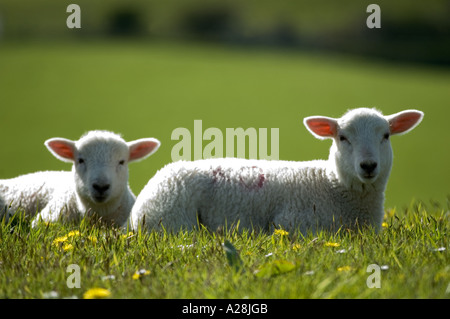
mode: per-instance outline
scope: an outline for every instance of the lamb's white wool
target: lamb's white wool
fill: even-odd
[[[71,172],[55,171],[48,171],[46,172],[39,172],[23,175],[16,178],[5,180],[0,180],[0,219],[4,217],[7,219],[14,214],[20,209],[28,216],[33,216],[37,212],[47,205],[56,189],[63,189],[67,187],[67,183],[71,180],[72,176]]]
[[[135,229],[143,224],[150,229],[164,228],[171,231],[196,227],[198,222],[213,230],[220,226],[229,226],[238,222],[240,228],[270,229],[274,226],[289,229],[298,229],[303,233],[321,229],[336,230],[341,227],[350,228],[372,225],[376,230],[380,229],[384,212],[384,192],[392,164],[392,151],[389,136],[408,132],[422,120],[423,113],[415,110],[404,111],[390,116],[383,116],[378,110],[361,108],[350,111],[339,119],[317,116],[305,118],[304,124],[315,137],[333,139],[328,160],[299,162],[232,159],[210,159],[191,162],[175,162],[164,167],[150,180],[138,197],[131,213],[131,224]]]
[[[7,180],[0,181],[0,195],[2,207],[2,213],[6,213],[6,217],[21,209],[29,216],[39,213],[33,222],[33,226],[40,220],[46,221],[69,220],[79,219],[87,213],[95,214],[104,221],[120,226],[124,224],[128,218],[135,200],[135,196],[128,185],[128,163],[142,159],[150,155],[156,151],[161,143],[153,138],[142,139],[127,143],[119,135],[106,131],[90,131],[77,141],[73,141],[62,138],[53,138],[46,141],[45,145],[54,156],[63,161],[73,163],[72,172],[57,172],[51,171],[34,173]]]

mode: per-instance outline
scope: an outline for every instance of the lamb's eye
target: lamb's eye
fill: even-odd
[[[124,165],[125,164],[125,160],[121,160],[120,162],[119,160],[119,165]]]
[[[77,164],[83,164],[85,162],[83,158],[79,158],[77,162],[79,163]]]
[[[339,135],[339,139],[341,142],[345,142],[344,141],[349,143],[348,139],[344,136],[343,135]]]
[[[383,137],[385,141],[386,140],[389,140],[390,134],[389,133],[385,133]]]

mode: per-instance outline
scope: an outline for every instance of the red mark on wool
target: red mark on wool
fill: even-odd
[[[265,180],[265,178],[264,174],[260,173],[262,174],[259,174],[259,177],[258,188],[262,188]]]
[[[220,166],[216,168],[212,171],[213,177],[213,183],[216,183],[219,179],[223,178],[221,179],[225,178],[225,175]]]
[[[255,166],[250,167],[252,168],[246,168],[244,167],[240,169],[242,170],[249,169],[253,172],[257,168],[259,172],[257,176],[254,176],[252,173],[250,176],[246,176],[244,177],[240,176],[240,185],[245,188],[249,190],[257,190],[262,188],[264,184],[265,180],[265,176],[262,169]]]
[[[265,176],[262,169],[255,166],[250,167],[243,167],[239,170],[241,171],[239,178],[239,185],[244,188],[248,190],[256,190],[261,189],[264,185],[266,177]],[[220,166],[212,170],[212,183],[215,184],[222,182],[232,183],[231,182],[230,176],[227,176]]]

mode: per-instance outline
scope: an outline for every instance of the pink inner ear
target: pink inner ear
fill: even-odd
[[[416,112],[408,112],[400,115],[394,118],[390,121],[390,129],[392,134],[396,134],[401,133],[407,131],[411,128],[420,120],[421,116],[421,114]]]
[[[312,118],[307,120],[307,124],[310,130],[316,134],[323,137],[331,137],[335,135],[336,133],[336,123],[333,122],[327,119],[319,118]]]
[[[63,141],[53,140],[55,141],[52,141],[48,142],[48,146],[58,155],[64,158],[73,160],[74,158],[74,154],[72,146],[69,145]]]
[[[130,151],[129,160],[131,161],[143,158],[144,157],[153,151],[158,145],[158,143],[150,141],[144,141],[146,142],[141,142],[134,145],[130,147]]]

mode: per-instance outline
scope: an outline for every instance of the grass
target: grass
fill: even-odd
[[[224,230],[213,232],[203,229],[174,234],[139,231],[135,233],[108,228],[83,221],[80,225],[60,224],[43,224],[31,229],[29,219],[17,217],[0,225],[0,298],[74,298],[93,297],[122,298],[411,298],[450,298],[449,229],[450,207],[427,207],[418,201],[404,211],[387,211],[383,231],[378,235],[371,231],[351,232],[343,229],[337,234],[323,232],[304,236],[279,230],[271,234],[248,231]],[[367,282],[374,273],[368,266],[374,264],[379,267],[381,288],[369,288]],[[72,264],[79,266],[79,288],[69,288],[67,282],[74,283]]]

